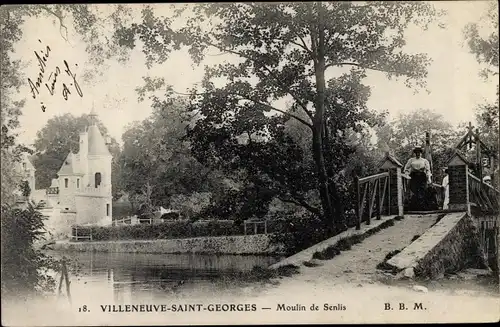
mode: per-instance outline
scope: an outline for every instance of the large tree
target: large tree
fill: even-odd
[[[498,2],[490,2],[480,22],[472,23],[468,24],[464,30],[464,35],[470,51],[482,66],[480,74],[485,80],[492,78],[497,87],[496,98],[494,102],[480,104],[476,109],[476,118],[481,138],[490,148],[493,152],[497,154],[497,159],[500,148],[499,123],[499,90],[498,85],[499,63],[499,35],[498,30],[499,26],[498,15]],[[500,174],[498,170],[498,159],[495,167],[491,167],[491,171],[494,175],[494,185],[500,185]]]
[[[478,122],[482,137],[494,152],[498,153],[499,145],[499,92],[498,85],[499,63],[499,38],[498,29],[499,25],[498,16],[498,3],[494,2],[489,2],[487,9],[481,22],[468,24],[464,30],[464,35],[471,53],[474,54],[477,60],[483,67],[479,73],[486,79],[492,77],[497,84],[496,102],[482,104],[476,108],[476,118]]]
[[[191,155],[189,142],[185,139],[187,123],[184,116],[186,104],[180,99],[169,102],[153,97],[153,113],[147,118],[140,122],[136,122],[128,126],[122,137],[124,143],[122,153],[119,161],[121,170],[120,177],[124,189],[133,199],[138,195],[143,203],[152,206],[170,206],[171,197],[176,194],[183,194],[188,196],[194,192],[208,191],[215,183],[213,170],[203,166]],[[153,81],[146,79],[146,86]]]
[[[226,63],[206,70],[202,93],[193,90],[192,108],[210,118],[204,120],[207,135],[216,135],[220,141],[214,140],[216,147],[226,142],[234,142],[234,137],[227,137],[232,122],[239,119],[250,133],[263,132],[265,112],[281,113],[274,126],[281,125],[280,119],[293,118],[311,130],[311,151],[315,167],[313,182],[320,194],[322,216],[326,226],[333,228],[334,216],[340,216],[341,212],[335,212],[334,207],[338,192],[325,158],[335,145],[343,142],[332,136],[341,134],[342,128],[354,124],[348,116],[346,125],[340,120],[328,120],[328,108],[337,113],[334,118],[341,117],[341,113],[358,114],[348,110],[349,106],[356,106],[367,93],[358,85],[367,70],[384,72],[389,76],[404,77],[408,85],[423,85],[428,59],[422,54],[411,55],[404,52],[404,31],[409,24],[427,25],[434,16],[434,11],[430,4],[419,2],[313,2],[269,4],[259,3],[203,4],[187,6],[193,9],[181,28],[176,29],[168,18],[157,17],[153,8],[143,9],[143,23],[119,30],[117,34],[123,46],[134,47],[136,36],[143,41],[143,48],[149,62],[164,62],[172,50],[186,45],[195,62],[200,62],[209,48],[240,58],[238,63]],[[329,70],[340,67],[355,68],[341,78],[329,80]],[[276,100],[293,99],[292,109],[287,111],[277,106]],[[353,87],[345,100],[338,90],[345,90],[349,82]],[[213,84],[213,78],[222,78],[227,82],[222,88]],[[306,120],[293,113],[299,109],[307,115]],[[341,150],[338,157],[343,158]]]

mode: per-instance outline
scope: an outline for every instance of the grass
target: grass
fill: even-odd
[[[306,267],[316,267],[321,265],[319,264],[318,264],[312,261],[304,261],[303,264]]]
[[[421,235],[414,235],[412,239],[411,238],[411,242],[413,242],[417,240],[420,236]]]
[[[395,250],[388,253],[385,257],[383,261],[378,264],[377,264],[376,268],[380,270],[389,271],[393,273],[396,273],[398,269],[388,264],[387,261],[402,251],[402,249],[398,249],[400,250]]]
[[[394,220],[387,220],[376,227],[371,229],[367,231],[363,234],[358,234],[343,238],[339,240],[336,244],[329,246],[325,250],[315,252],[312,257],[314,259],[325,260],[329,260],[340,254],[343,251],[347,251],[351,249],[352,245],[360,243],[366,238],[380,231],[389,227],[394,226]],[[394,219],[399,220],[403,219],[403,217],[399,216]]]

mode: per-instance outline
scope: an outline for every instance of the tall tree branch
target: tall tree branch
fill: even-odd
[[[47,7],[42,5],[42,6],[39,7],[44,10],[50,14],[54,16],[59,20],[60,26],[60,32],[61,36],[65,41],[69,43],[68,36],[68,30],[65,24],[64,23],[64,18],[61,14],[57,14],[57,13]],[[63,35],[63,31],[62,33],[63,28],[65,31],[65,35]]]
[[[366,69],[383,72],[390,73],[402,73],[399,71],[395,70],[378,68],[365,65],[354,62],[334,62],[330,63],[325,66],[325,70],[328,68],[335,66],[354,66]]]
[[[207,44],[216,48],[220,51],[231,53],[240,56],[249,60],[255,63],[257,63],[268,72],[270,76],[274,78],[274,79],[279,85],[283,92],[288,93],[299,105],[312,120],[312,113],[308,110],[306,105],[292,92],[291,92],[289,88],[285,87],[281,81],[274,73],[270,68],[261,61],[257,59],[251,57],[238,51],[233,50],[225,48],[208,41],[206,41]]]
[[[319,216],[321,215],[321,211],[317,208],[312,206],[302,199],[285,198],[279,196],[278,199],[282,201],[282,202],[296,204],[294,205],[300,206],[304,208],[310,212],[317,216]]]
[[[297,116],[287,111],[280,109],[277,108],[265,103],[251,97],[232,92],[228,92],[229,95],[232,95],[237,96],[241,98],[241,100],[248,100],[267,108],[267,109],[282,113],[283,114],[297,120],[298,121],[312,129],[312,124]],[[174,93],[180,95],[184,95],[188,96],[192,94],[181,93],[183,92],[171,91]],[[200,93],[196,93],[196,95],[201,95],[214,93],[212,92],[202,92]]]

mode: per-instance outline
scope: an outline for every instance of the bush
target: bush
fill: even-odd
[[[53,290],[55,286],[55,280],[44,273],[49,269],[56,269],[56,261],[34,248],[34,243],[43,240],[44,236],[43,225],[43,216],[30,205],[23,209],[15,208],[4,205],[1,209],[1,240],[2,244],[1,248],[2,276],[1,284],[2,296],[19,298],[29,297],[35,293],[42,294]]]
[[[283,244],[286,255],[290,255],[296,253],[305,249],[332,236],[328,232],[324,227],[324,223],[317,217],[312,215],[306,215],[297,219],[286,219],[270,220],[268,229],[273,232],[270,236],[270,240],[271,244]]]
[[[211,236],[222,236],[243,235],[242,227],[234,224],[233,221],[198,221],[193,223],[186,220],[170,221],[157,224],[145,224],[131,225],[109,226],[103,227],[99,226],[85,227],[78,227],[79,230],[92,229],[92,239],[96,241],[119,240],[145,240],[164,239],[185,238]]]

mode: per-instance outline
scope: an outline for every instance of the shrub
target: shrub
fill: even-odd
[[[296,253],[309,247],[332,236],[325,230],[323,222],[318,217],[306,215],[297,219],[279,219],[270,221],[270,228],[273,232],[270,236],[270,240],[271,244],[283,244],[286,255],[290,255]]]
[[[56,261],[35,248],[34,243],[44,239],[43,223],[44,217],[30,205],[23,209],[13,208],[5,205],[1,207],[1,240],[2,244],[1,248],[2,274],[1,284],[2,296],[19,298],[20,297],[29,297],[36,293],[41,294],[53,290],[55,286],[55,280],[45,273],[49,269],[56,269]]]
[[[91,229],[92,233],[92,239],[96,241],[119,240],[145,240],[183,238],[210,236],[220,236],[243,235],[242,227],[234,224],[233,221],[198,221],[193,223],[186,220],[174,220],[157,224],[119,225],[121,226],[108,226],[104,227],[100,226],[85,227],[81,226],[77,228],[80,230]]]

